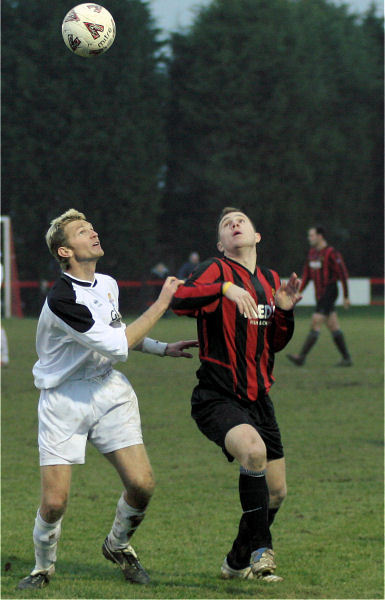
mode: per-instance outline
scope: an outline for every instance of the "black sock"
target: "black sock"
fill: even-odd
[[[241,467],[239,481],[239,486],[240,498],[244,516],[249,531],[251,552],[261,547],[270,547],[271,539],[268,522],[268,510],[269,494],[264,472],[254,472]]]
[[[332,332],[333,341],[334,341],[338,349],[342,355],[344,359],[350,359],[350,355],[348,351],[343,333],[341,330],[337,330]]]
[[[250,535],[247,522],[244,513],[240,520],[237,538],[234,540],[232,548],[227,557],[227,561],[230,567],[234,569],[240,569],[244,568],[250,564],[251,547],[250,544]]]
[[[241,466],[239,480],[239,491],[241,504],[244,512],[240,521],[237,538],[235,539],[231,550],[227,556],[228,565],[235,569],[240,569],[249,565],[251,552],[262,547],[272,547],[272,542],[268,522],[268,506],[269,494],[264,472],[258,472],[248,471]]]
[[[305,356],[309,353],[311,349],[317,341],[320,333],[321,332],[311,329],[304,343],[301,351],[299,355],[301,358],[305,358]]]

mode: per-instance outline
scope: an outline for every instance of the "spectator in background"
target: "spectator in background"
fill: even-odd
[[[337,280],[341,281],[343,289],[344,301],[344,309],[349,308],[350,304],[348,293],[348,273],[342,255],[329,245],[325,238],[325,229],[319,226],[308,229],[308,241],[311,246],[303,272],[300,290],[301,292],[312,279],[314,284],[317,303],[315,311],[312,316],[311,328],[299,354],[289,354],[288,359],[296,365],[301,366],[305,363],[306,357],[319,338],[321,326],[325,323],[332,334],[332,338],[343,358],[335,366],[346,367],[352,366],[352,360],[346,344],[345,339],[340,327],[335,309],[335,302],[338,296]]]
[[[178,271],[177,276],[180,279],[187,279],[194,269],[199,265],[200,261],[200,256],[198,252],[194,251],[189,254],[188,261],[183,264]]]
[[[151,274],[152,278],[162,280],[162,281],[166,279],[168,275],[169,271],[166,265],[162,262],[158,262],[151,270]]]

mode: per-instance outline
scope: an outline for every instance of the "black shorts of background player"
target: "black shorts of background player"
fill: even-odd
[[[307,259],[302,276],[301,291],[305,288],[309,281],[313,279],[316,296],[316,309],[312,316],[311,328],[299,354],[289,354],[288,359],[297,366],[304,366],[307,355],[313,347],[319,338],[321,327],[325,323],[331,333],[333,341],[341,355],[341,359],[336,366],[343,367],[348,367],[352,365],[352,359],[347,347],[344,335],[340,327],[335,306],[338,295],[337,281],[341,280],[344,297],[344,309],[349,308],[350,304],[348,294],[348,273],[342,255],[327,243],[325,236],[325,230],[321,227],[313,227],[308,230],[308,240],[311,247]]]

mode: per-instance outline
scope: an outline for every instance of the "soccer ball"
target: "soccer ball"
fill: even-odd
[[[62,34],[65,44],[73,53],[83,57],[92,57],[106,52],[112,44],[115,38],[116,30],[114,21],[108,10],[97,4],[90,3],[77,5],[68,12],[65,17],[62,24]]]

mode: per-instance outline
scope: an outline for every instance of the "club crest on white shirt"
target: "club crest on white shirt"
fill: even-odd
[[[111,294],[109,292],[108,295],[108,299],[111,305],[112,305],[111,314],[111,322],[108,324],[112,327],[121,327],[121,321],[122,317],[120,313],[117,309],[115,305],[114,300]]]

